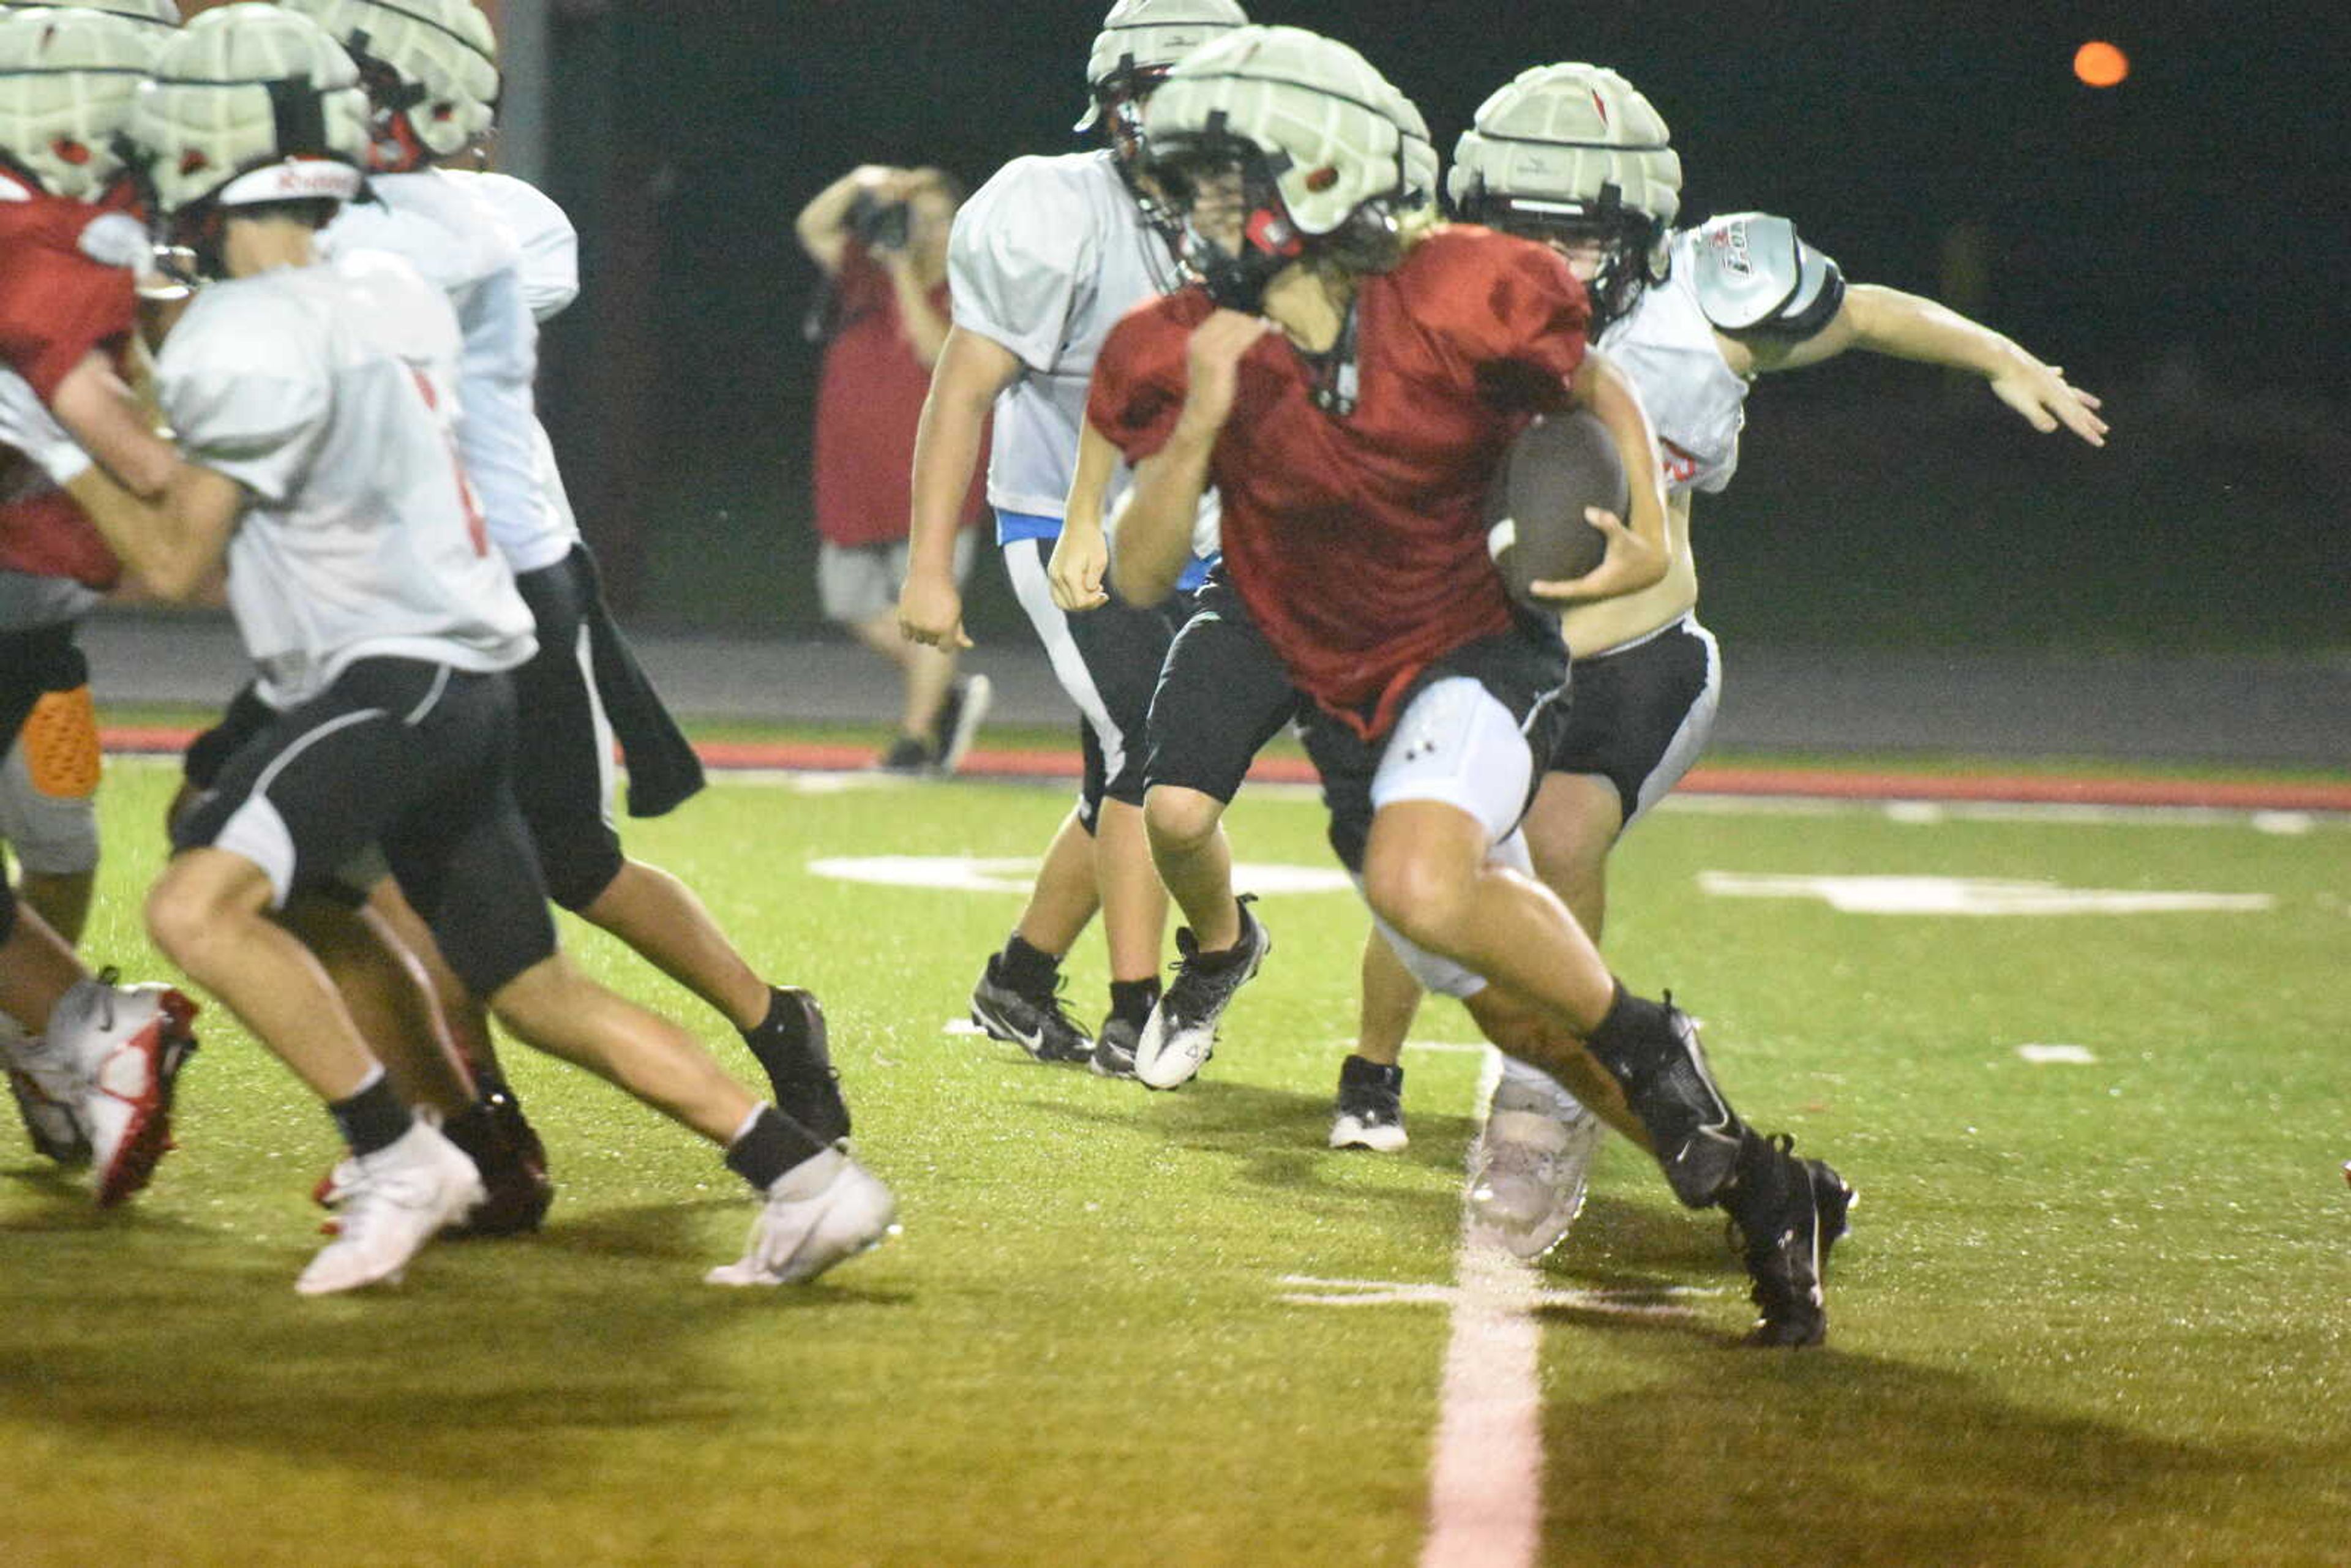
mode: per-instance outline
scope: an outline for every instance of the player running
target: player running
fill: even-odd
[[[1550,246],[1588,286],[1598,344],[1636,386],[1663,442],[1675,556],[1667,579],[1644,591],[1568,609],[1562,623],[1574,663],[1574,699],[1522,827],[1536,872],[1597,941],[1604,922],[1606,859],[1616,840],[1674,787],[1703,751],[1714,726],[1720,686],[1719,652],[1695,613],[1698,582],[1688,538],[1693,494],[1726,489],[1736,468],[1746,398],[1757,376],[1816,364],[1854,348],[1972,372],[2038,431],[2066,430],[2094,447],[2105,443],[2098,401],[2014,342],[1931,301],[1882,286],[1852,284],[1784,218],[1747,212],[1676,232],[1681,170],[1662,116],[1623,76],[1604,68],[1572,62],[1531,68],[1487,99],[1456,149],[1447,189],[1457,215]],[[1490,1105],[1469,1207],[1489,1234],[1522,1257],[1538,1257],[1563,1237],[1579,1209],[1600,1122],[1570,1093],[1523,1063],[1510,1061]],[[1339,1120],[1401,1126],[1399,1055],[1420,991],[1383,942],[1366,946],[1362,1035],[1342,1071]],[[1852,1191],[1815,1163],[1824,1210],[1839,1227]],[[1393,1092],[1367,1104],[1350,1084],[1385,1080]]]
[[[1750,1343],[1794,1346],[1824,1339],[1818,1217],[1804,1167],[1786,1145],[1745,1126],[1712,1082],[1687,1017],[1619,986],[1567,910],[1527,875],[1515,830],[1561,719],[1567,659],[1554,622],[1513,610],[1487,552],[1480,512],[1488,479],[1506,445],[1536,413],[1585,407],[1606,425],[1634,483],[1630,522],[1604,518],[1610,553],[1591,575],[1546,589],[1568,599],[1634,591],[1661,580],[1670,559],[1660,476],[1646,416],[1621,376],[1586,349],[1584,290],[1544,248],[1480,230],[1397,224],[1392,204],[1403,180],[1397,129],[1373,106],[1393,89],[1351,48],[1297,28],[1248,27],[1204,47],[1174,68],[1145,112],[1160,183],[1187,222],[1187,259],[1207,283],[1136,308],[1113,329],[1099,360],[1088,416],[1137,466],[1112,560],[1114,585],[1147,603],[1173,587],[1198,497],[1212,482],[1224,499],[1224,549],[1235,589],[1311,706],[1303,724],[1332,817],[1332,843],[1418,974],[1467,1002],[1491,1040],[1552,1070],[1619,1089],[1682,1203],[1725,1208],[1740,1234],[1761,1317]]]
[[[1143,737],[1154,685],[1180,615],[1166,606],[1116,603],[1077,616],[1056,605],[1048,570],[1071,487],[1088,382],[1102,338],[1129,306],[1176,287],[1175,231],[1142,174],[1141,110],[1168,68],[1205,40],[1246,23],[1235,0],[1118,0],[1094,42],[1086,71],[1092,101],[1077,130],[1102,125],[1110,145],[1094,152],[1014,159],[956,214],[948,257],[954,320],[935,369],[915,444],[910,561],[898,612],[903,631],[918,643],[966,646],[951,559],[959,510],[992,405],[994,423],[987,486],[1009,578],[1080,715],[1085,770],[1079,803],[1050,841],[1030,898],[1005,947],[988,959],[971,998],[973,1020],[1044,1061],[1085,1061],[1109,1076],[1132,1074],[1134,1044],[1158,997],[1166,896],[1153,868],[1142,821]],[[1110,954],[1111,1009],[1096,1039],[1070,1017],[1060,998],[1060,964],[1099,908]],[[1196,587],[1206,570],[1187,541],[1184,589]],[[1194,521],[1212,554],[1213,508]]]
[[[315,232],[360,190],[371,122],[358,68],[315,25],[287,8],[237,4],[207,13],[166,47],[126,130],[161,214],[214,277],[172,331],[157,371],[176,446],[127,418],[102,361],[89,357],[59,383],[55,407],[106,466],[97,469],[20,381],[0,385],[0,434],[38,459],[81,503],[120,556],[162,594],[182,596],[226,559],[231,606],[276,717],[227,761],[215,791],[177,825],[174,855],[148,898],[148,925],[158,946],[232,1008],[328,1106],[352,1152],[339,1234],[297,1281],[302,1294],[333,1293],[397,1276],[418,1249],[481,1197],[475,1166],[434,1125],[402,1105],[324,974],[271,915],[295,888],[334,878],[363,851],[379,850],[462,978],[518,1037],[592,1070],[725,1148],[726,1164],[765,1197],[745,1258],[707,1276],[714,1284],[776,1284],[808,1279],[884,1239],[895,1208],[887,1188],[816,1133],[738,1087],[676,1027],[593,984],[561,954],[507,773],[514,714],[505,675],[533,652],[532,618],[489,540],[461,468],[451,419],[463,341],[447,300],[399,258],[376,253],[322,263]]]

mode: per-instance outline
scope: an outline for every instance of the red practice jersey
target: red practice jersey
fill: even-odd
[[[1511,626],[1512,613],[1486,543],[1482,500],[1506,445],[1536,414],[1562,408],[1585,351],[1590,311],[1583,288],[1552,251],[1479,227],[1456,225],[1425,236],[1395,269],[1357,282],[1355,407],[1346,413],[1317,406],[1317,370],[1287,340],[1270,334],[1243,358],[1234,408],[1215,445],[1208,476],[1223,498],[1222,546],[1231,582],[1301,690],[1369,737],[1385,731],[1411,680],[1443,654]],[[1196,287],[1140,304],[1113,328],[1096,363],[1088,419],[1137,464],[1161,450],[1185,403],[1188,334],[1215,307]]]
[[[92,349],[117,353],[128,341],[136,321],[135,266],[145,246],[144,230],[119,204],[98,205],[54,197],[0,172],[0,359],[48,402],[61,381]],[[98,589],[112,586],[120,566],[77,507],[13,454],[0,453],[0,569],[48,576],[70,576]]]

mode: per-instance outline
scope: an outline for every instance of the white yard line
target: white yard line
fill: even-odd
[[[1422,1568],[1519,1568],[1536,1562],[1541,1545],[1542,1437],[1539,1366],[1538,1280],[1533,1269],[1496,1248],[1472,1245],[1465,1213],[1430,1479],[1428,1531],[1419,1560]],[[1486,1107],[1499,1076],[1501,1056],[1489,1049],[1478,1088],[1477,1118],[1482,1133]]]

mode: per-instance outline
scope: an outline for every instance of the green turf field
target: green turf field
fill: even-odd
[[[770,1293],[705,1289],[702,1270],[737,1255],[751,1204],[706,1148],[572,1071],[517,1054],[514,1074],[550,1145],[562,1196],[539,1238],[428,1249],[397,1291],[304,1302],[290,1284],[319,1239],[307,1191],[336,1154],[328,1119],[215,1008],[181,1092],[181,1148],[131,1211],[99,1217],[0,1129],[0,1563],[992,1564],[1414,1563],[1423,1552],[1456,1311],[1460,1173],[1481,1064],[1458,1009],[1431,1005],[1406,1067],[1411,1146],[1403,1155],[1336,1155],[1322,1147],[1363,925],[1350,894],[1279,894],[1260,906],[1278,946],[1201,1082],[1160,1097],[945,1030],[1019,894],[885,886],[811,873],[818,858],[1031,856],[1067,805],[1059,789],[723,780],[674,820],[632,829],[632,846],[692,882],[765,968],[825,997],[866,1160],[900,1192],[904,1235],[811,1287]],[[1624,1145],[1604,1149],[1586,1216],[1533,1282],[1542,1486],[1536,1561],[1568,1563],[2351,1563],[2351,1194],[2343,1034],[2351,821],[1704,807],[1661,811],[1619,852],[1608,950],[1636,989],[1667,987],[1704,1020],[1719,1072],[1749,1117],[1834,1160],[1865,1194],[1830,1277],[1831,1346],[1792,1356],[1731,1350],[1750,1314],[1717,1220],[1686,1216]],[[111,846],[91,954],[153,975],[135,917],[169,775],[155,764],[117,763],[104,796]],[[1845,902],[2048,905],[2063,890],[2238,895],[2261,906],[2132,913],[1866,913],[1763,878],[1834,876]],[[1242,861],[1323,869],[1321,811],[1305,795],[1261,791],[1233,817]],[[684,1012],[683,996],[597,939],[575,942],[604,978]],[[1099,943],[1071,965],[1081,1013],[1102,1010]],[[738,1071],[755,1071],[734,1037],[689,1013]],[[2023,1046],[2074,1046],[2090,1061],[2029,1062]]]

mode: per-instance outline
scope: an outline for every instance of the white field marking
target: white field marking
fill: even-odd
[[[818,858],[808,862],[811,873],[844,881],[955,892],[1029,894],[1040,863],[1036,857],[996,857],[883,855]],[[1241,888],[1275,896],[1353,891],[1353,880],[1338,866],[1240,862],[1233,867],[1233,883]]]
[[[987,1037],[987,1031],[981,1026],[974,1022],[967,1015],[951,1019],[946,1021],[941,1031],[944,1036]]]
[[[1907,822],[1991,821],[2065,825],[2251,828],[2263,832],[2308,833],[2330,827],[2351,827],[2351,814],[2252,810],[2238,808],[2089,804],[2056,802],[1874,800],[1865,799],[1732,795],[1691,792],[1670,794],[1656,808],[1659,810],[1712,816],[1771,816],[1822,817],[1868,814]]]
[[[1460,1287],[1437,1284],[1284,1275],[1278,1282],[1294,1288],[1277,1298],[1287,1304],[1342,1307],[1384,1305],[1458,1305],[1464,1292]],[[1645,1317],[1689,1317],[1691,1310],[1674,1303],[1674,1298],[1721,1295],[1720,1290],[1698,1287],[1666,1286],[1600,1290],[1543,1289],[1534,1291],[1532,1305],[1541,1309],[1562,1308],[1586,1312]]]
[[[2256,831],[2275,836],[2307,836],[2315,831],[2317,824],[2312,813],[2298,811],[2264,810],[2253,812],[2249,824]]]
[[[2015,1053],[2024,1061],[2033,1064],[2094,1064],[2098,1060],[2088,1048],[2076,1044],[2056,1043],[2025,1043],[2015,1047]]]
[[[1534,1314],[1540,1293],[1534,1269],[1500,1249],[1474,1243],[1465,1204],[1438,1420],[1431,1464],[1428,1531],[1418,1561],[1422,1568],[1517,1568],[1536,1562],[1541,1546],[1542,1437],[1539,1364],[1540,1326]],[[1501,1069],[1500,1053],[1489,1050],[1481,1071],[1475,1110],[1479,1135]]]
[[[1844,913],[1897,915],[2127,915],[2187,912],[2260,912],[2275,907],[2272,895],[2125,890],[2068,889],[2048,881],[2017,881],[1938,876],[1786,875],[1701,872],[1698,880],[1702,891],[1719,897],[1817,899]]]

